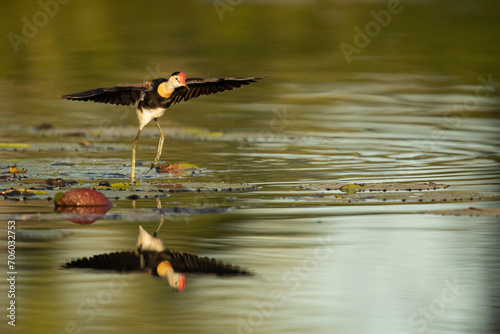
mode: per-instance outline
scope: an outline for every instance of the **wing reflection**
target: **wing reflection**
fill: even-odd
[[[159,238],[152,236],[148,233],[140,225],[137,243],[138,252],[128,251],[116,252],[96,255],[88,258],[83,258],[71,261],[60,266],[64,269],[81,268],[87,268],[99,270],[108,270],[117,271],[122,273],[139,272],[161,277],[166,278],[171,287],[183,291],[185,283],[185,274],[192,275],[204,275],[220,277],[253,276],[251,272],[229,264],[225,264],[221,261],[213,258],[205,257],[200,257],[196,255],[174,251],[165,248],[162,242]]]

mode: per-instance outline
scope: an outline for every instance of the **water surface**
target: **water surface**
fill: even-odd
[[[158,136],[154,125],[147,126],[140,139],[138,176],[141,185],[199,182],[257,185],[259,189],[242,191],[162,193],[161,207],[188,209],[214,208],[225,212],[203,213],[166,212],[165,223],[158,234],[170,248],[205,256],[211,256],[249,269],[257,275],[251,279],[188,278],[185,292],[174,291],[164,281],[149,276],[58,270],[68,259],[134,248],[139,222],[152,233],[160,222],[155,194],[133,190],[105,194],[119,197],[104,218],[90,225],[77,225],[55,213],[51,200],[0,201],[2,248],[7,250],[6,221],[16,219],[17,232],[16,330],[25,333],[103,332],[148,333],[167,330],[189,333],[492,333],[498,329],[499,217],[444,216],[424,212],[432,210],[479,208],[498,208],[499,164],[499,4],[491,1],[401,1],[402,10],[348,61],[341,51],[340,43],[355,45],[355,27],[362,29],[375,18],[369,12],[387,9],[387,1],[275,2],[244,1],[219,15],[212,2],[195,1],[176,4],[151,2],[86,1],[65,3],[32,38],[14,48],[6,37],[1,45],[0,142],[1,170],[15,164],[28,170],[18,184],[0,180],[1,190],[59,177],[80,182],[77,187],[94,187],[103,179],[115,183],[128,181],[132,143],[138,127],[134,108],[59,100],[58,95],[94,88],[167,76],[174,71],[184,71],[188,77],[269,75],[265,80],[238,90],[173,106],[159,121],[167,136],[161,161],[168,163],[188,163],[201,167],[195,175],[145,174],[155,153]],[[442,193],[483,194],[483,200],[423,203],[369,200],[340,204],[309,196],[343,194],[339,191],[299,190],[300,185],[338,182],[433,182],[450,186]],[[36,1],[10,2],[1,12],[1,31],[22,34],[23,17],[30,19],[42,8]],[[41,123],[51,123],[52,129],[36,130]],[[124,197],[135,193],[141,197],[135,202]],[[12,331],[3,318],[2,332]],[[3,283],[0,291],[4,297],[9,287]],[[89,140],[91,147],[78,144]]]

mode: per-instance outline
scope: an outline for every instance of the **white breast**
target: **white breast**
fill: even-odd
[[[164,114],[165,109],[161,108],[156,108],[158,109],[138,109],[136,110],[137,116],[139,120],[139,129],[142,130],[152,119],[160,117]]]

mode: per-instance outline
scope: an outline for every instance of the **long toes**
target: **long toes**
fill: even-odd
[[[150,169],[145,173],[147,173],[156,167],[158,165],[156,163],[152,163]]]

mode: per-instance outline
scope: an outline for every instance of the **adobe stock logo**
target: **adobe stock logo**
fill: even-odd
[[[439,318],[443,316],[449,310],[453,308],[453,304],[461,299],[464,299],[465,295],[461,298],[462,294],[466,295],[467,290],[477,288],[482,286],[486,286],[484,283],[467,279],[460,279],[456,278],[452,281],[448,280],[444,280],[444,285],[441,289],[439,294],[425,305],[420,307],[408,317],[408,326],[407,331],[400,332],[397,334],[405,334],[426,333],[428,329],[432,326],[434,322],[438,322]]]
[[[263,300],[257,300],[253,302],[253,307],[246,317],[238,316],[238,323],[236,333],[241,334],[252,334],[256,332],[259,327],[263,326],[265,321],[270,318],[281,305],[286,303],[292,294],[300,288],[303,282],[307,282],[310,278],[321,266],[325,262],[334,254],[335,250],[332,245],[332,236],[325,237],[327,238],[318,239],[318,244],[314,249],[313,254],[302,259],[302,261],[297,261],[293,266],[282,273],[280,286],[272,290],[268,297]]]
[[[15,53],[18,54],[19,50],[19,45],[22,44],[27,45],[38,33],[40,28],[45,27],[48,23],[50,18],[55,17],[59,11],[60,5],[67,4],[70,0],[42,0],[38,1],[41,10],[37,11],[32,15],[31,20],[24,16],[21,19],[23,24],[19,35],[11,31],[6,35]]]
[[[354,54],[358,54],[371,43],[371,38],[374,38],[378,36],[382,30],[382,27],[385,28],[391,23],[393,15],[400,14],[404,9],[399,0],[389,0],[387,4],[387,9],[383,9],[377,12],[373,10],[370,13],[375,20],[371,20],[365,24],[364,31],[357,26],[354,27],[355,34],[353,38],[353,44],[343,42],[338,44],[348,64],[352,62],[351,56]]]
[[[224,13],[228,11],[231,12],[233,11],[235,7],[241,4],[242,0],[214,0],[213,3],[214,8],[218,15],[220,20],[224,22]]]

